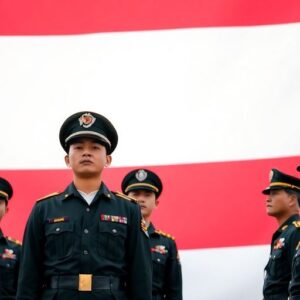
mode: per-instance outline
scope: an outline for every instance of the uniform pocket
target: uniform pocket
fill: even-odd
[[[167,255],[162,254],[154,252],[152,252],[153,271],[153,279],[154,281],[156,277],[157,279],[161,278],[164,278],[165,274],[166,265],[167,261]]]
[[[102,256],[112,260],[120,261],[124,260],[125,256],[125,242],[127,235],[127,224],[121,224],[113,222],[100,222],[99,227],[98,242],[98,246],[99,254]]]
[[[46,240],[45,245],[46,256],[49,256],[56,259],[62,259],[69,256],[73,254],[74,234],[74,224],[71,222],[59,222],[61,223],[46,224],[45,232],[45,236]]]
[[[14,288],[18,274],[16,272],[16,260],[10,259],[0,259],[0,280],[1,284],[3,287]]]
[[[271,276],[275,276],[277,277],[282,275],[280,274],[284,274],[287,272],[286,269],[286,265],[288,265],[284,263],[284,255],[282,250],[280,248],[279,250],[273,251],[273,252],[270,258],[270,266],[269,264],[270,272]]]

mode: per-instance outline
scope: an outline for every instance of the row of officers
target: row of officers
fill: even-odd
[[[182,300],[182,277],[180,261],[176,244],[172,236],[157,229],[151,221],[153,211],[157,207],[163,186],[159,176],[148,169],[137,169],[128,173],[121,182],[122,193],[110,191],[102,180],[103,169],[111,164],[112,154],[117,145],[118,139],[117,131],[109,120],[99,114],[87,111],[74,114],[67,118],[61,127],[59,137],[61,145],[66,152],[65,163],[73,171],[73,182],[61,193],[56,193],[38,200],[34,206],[28,219],[24,233],[22,250],[19,242],[3,235],[0,228],[0,300],[16,299],[21,300],[69,300],[96,300]],[[273,168],[270,173],[270,184],[263,192],[266,196],[266,210],[268,215],[276,218],[279,226],[272,239],[269,261],[266,266],[263,290],[264,300],[300,300],[300,218],[299,213],[300,191],[300,179],[283,173]],[[0,222],[8,209],[8,203],[13,194],[13,188],[7,180],[0,178]]]
[[[159,198],[163,188],[162,182],[158,175],[148,169],[137,169],[127,173],[122,182],[122,193],[111,191],[102,180],[103,169],[111,164],[112,154],[118,143],[118,134],[111,122],[103,116],[94,112],[86,111],[73,114],[62,124],[59,134],[60,143],[66,153],[64,162],[72,170],[73,180],[62,193],[55,193],[38,200],[35,204],[27,221],[22,244],[16,240],[5,236],[0,229],[0,300],[16,299],[21,300],[69,300],[95,300],[182,300],[182,278],[181,265],[175,240],[172,236],[156,228],[151,221],[153,212],[159,203]],[[5,178],[0,178],[0,221],[7,211],[14,191],[11,185]]]

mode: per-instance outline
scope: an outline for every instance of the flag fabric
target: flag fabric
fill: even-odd
[[[271,236],[278,226],[273,219],[266,216],[264,198],[261,192],[268,184],[269,172],[272,167],[297,176],[296,167],[300,162],[300,148],[298,123],[300,107],[300,87],[298,81],[300,70],[300,1],[287,1],[180,0],[159,2],[74,0],[52,1],[0,1],[0,81],[1,119],[0,176],[9,180],[14,188],[14,196],[10,204],[10,211],[1,224],[5,233],[21,239],[28,214],[37,199],[53,192],[61,191],[72,179],[72,173],[64,164],[64,153],[58,141],[59,126],[72,113],[83,110],[91,110],[102,114],[112,121],[119,133],[119,145],[114,153],[112,167],[104,170],[104,180],[112,190],[119,190],[122,177],[134,167],[147,167],[158,173],[164,185],[160,203],[154,217],[156,227],[175,236],[183,268],[184,299],[193,300],[245,299],[250,300],[262,298],[263,269],[268,259]]]

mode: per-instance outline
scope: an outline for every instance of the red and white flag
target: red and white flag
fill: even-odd
[[[2,227],[5,233],[21,239],[27,217],[36,199],[53,192],[62,190],[72,179],[72,174],[64,165],[64,153],[58,141],[59,126],[72,113],[83,110],[97,111],[110,119],[119,132],[119,144],[113,155],[113,166],[104,171],[104,180],[112,190],[120,190],[121,179],[131,169],[138,166],[150,168],[161,176],[164,186],[160,204],[155,214],[155,223],[157,227],[175,236],[179,249],[183,268],[184,300],[262,299],[263,270],[267,261],[271,236],[278,225],[265,214],[264,197],[261,192],[268,184],[268,174],[272,167],[297,176],[296,167],[300,162],[300,139],[298,122],[300,111],[300,23],[300,1],[218,0],[129,1],[75,0],[14,1],[0,0],[0,81],[1,119],[0,176],[8,179],[15,189],[9,214],[4,218]]]

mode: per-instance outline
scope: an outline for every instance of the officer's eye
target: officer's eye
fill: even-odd
[[[82,146],[80,145],[75,145],[74,144],[73,149],[79,150],[82,149]]]

